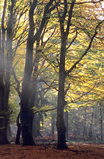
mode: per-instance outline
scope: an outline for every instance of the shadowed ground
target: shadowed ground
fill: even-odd
[[[39,144],[39,142],[37,146],[25,146],[10,144],[12,145],[0,145],[0,159],[104,159],[104,144],[88,144],[76,143],[72,143],[68,144],[69,149],[63,150],[59,150],[55,149],[56,144],[47,143],[43,143]]]

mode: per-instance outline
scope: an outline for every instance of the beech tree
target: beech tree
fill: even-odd
[[[12,49],[13,31],[13,27],[15,23],[15,14],[14,10],[15,4],[15,0],[11,0],[11,4],[8,7],[8,18],[6,14],[7,4],[7,0],[5,0],[4,3],[2,18],[1,25],[2,26],[0,30],[0,144],[7,144],[9,143],[7,137],[7,131],[9,119],[10,114],[9,105],[9,99],[10,85],[11,71],[12,55]],[[5,28],[5,18],[6,16],[7,20],[7,25]]]
[[[25,4],[23,12],[20,8],[22,2],[18,3],[14,0],[9,1],[9,4],[8,1],[9,0],[2,0],[0,4],[2,16],[0,19],[1,20],[0,23],[1,24],[0,31],[0,89],[1,87],[0,92],[0,116],[1,114],[0,121],[1,125],[0,123],[0,134],[1,132],[0,139],[0,144],[5,144],[9,143],[7,137],[7,132],[8,126],[10,123],[10,117],[13,111],[12,109],[11,111],[10,100],[10,94],[12,82],[11,82],[13,71],[13,66],[15,62],[14,61],[16,53],[17,48],[23,43],[24,43],[24,39],[26,35],[26,30],[20,31],[21,26],[20,23],[21,18],[24,13],[26,12],[27,8],[27,4]],[[23,19],[21,22],[22,26],[24,26],[25,22],[23,24]],[[3,3],[4,1],[4,5]],[[18,8],[19,6],[19,10]]]
[[[35,144],[33,140],[31,132],[32,128],[33,113],[32,108],[34,104],[36,93],[36,89],[38,73],[42,69],[38,70],[38,66],[44,69],[45,67],[44,73],[38,74],[41,76],[40,81],[44,82],[50,89],[54,82],[55,83],[54,88],[58,93],[57,116],[57,127],[58,135],[57,148],[62,149],[67,148],[65,140],[65,134],[66,130],[64,122],[64,109],[67,104],[66,98],[70,96],[70,86],[72,83],[74,88],[71,91],[72,95],[74,94],[76,98],[76,101],[78,101],[80,92],[84,92],[81,87],[79,92],[73,92],[77,85],[72,82],[76,83],[74,76],[71,81],[71,76],[76,74],[77,78],[83,79],[81,86],[84,84],[84,86],[88,85],[88,88],[91,83],[87,81],[88,79],[86,77],[86,85],[84,76],[87,71],[86,76],[88,76],[90,71],[82,66],[83,68],[80,67],[85,61],[88,65],[88,59],[92,57],[92,53],[91,55],[84,58],[86,55],[90,53],[90,49],[93,44],[93,51],[97,46],[101,46],[101,41],[103,46],[103,28],[102,24],[104,20],[102,20],[103,11],[100,7],[101,3],[100,1],[86,1],[88,2],[77,0],[64,0],[60,1],[54,0],[39,1],[35,0],[27,2],[23,1],[18,1],[17,7],[15,1],[16,0],[11,0],[9,5],[6,0],[5,0],[1,23],[0,34],[0,101],[0,123],[2,123],[0,126],[0,131],[2,138],[0,138],[0,143],[8,143],[7,138],[7,128],[9,116],[10,115],[9,106],[8,102],[10,89],[11,68],[12,66],[12,72],[17,83],[17,89],[21,100],[21,113],[20,113],[22,125],[22,129],[23,145],[33,145]],[[20,91],[18,87],[20,83],[16,76],[12,65],[19,64],[17,61],[13,63],[14,53],[21,42],[24,38],[24,32],[26,33],[25,39],[27,39],[26,48],[26,59],[23,82],[22,93]],[[102,86],[101,80],[99,79],[100,84],[96,87],[93,92],[96,91],[101,94],[102,90],[101,86]],[[22,19],[19,26],[19,21],[18,21],[25,11],[29,11],[29,21],[27,17],[27,12]],[[22,29],[22,25],[27,19],[28,26]],[[102,77],[103,82],[103,74],[102,76],[103,68],[101,71],[99,68],[99,77]],[[59,88],[57,88],[57,82],[58,84],[57,76],[59,73]],[[18,53],[20,57],[22,56],[20,49]],[[46,82],[43,78],[48,75],[50,78],[45,78]],[[21,6],[19,5],[26,2],[26,5]],[[103,98],[103,93],[99,98],[99,100]],[[95,55],[94,53],[93,64],[95,61]],[[40,16],[37,16],[38,8]],[[97,76],[93,78],[94,83]],[[15,22],[17,25],[14,31]],[[57,109],[52,107],[51,106],[51,110]],[[101,115],[101,124],[102,125],[102,114]],[[40,110],[44,111],[45,107]],[[12,41],[16,39],[16,43]],[[17,46],[13,49],[16,44],[17,42]],[[46,31],[50,28],[49,32]],[[18,12],[20,8],[21,12]],[[100,11],[102,13],[96,13]],[[21,31],[21,37],[19,36]],[[28,32],[28,38],[26,37]],[[21,70],[16,72],[22,72]],[[22,12],[22,7],[24,9]],[[18,19],[16,22],[16,17]],[[53,33],[55,35],[52,37]],[[13,35],[15,37],[13,40]],[[98,92],[98,87],[100,91]],[[70,98],[72,102],[74,101]],[[7,10],[8,12],[8,17],[7,14]],[[80,72],[83,71],[84,73]],[[102,132],[102,126],[101,127]]]
[[[31,104],[30,92],[31,84],[31,80],[33,68],[33,46],[36,41],[38,42],[44,28],[47,22],[50,17],[51,10],[52,11],[55,7],[53,4],[52,6],[53,0],[51,0],[46,4],[42,20],[39,28],[34,35],[35,26],[34,21],[34,10],[35,10],[37,5],[37,1],[35,0],[32,2],[34,3],[30,3],[29,18],[29,32],[27,40],[26,56],[26,60],[24,74],[23,84],[22,88],[21,101],[21,117],[22,131],[23,145],[33,145],[35,144],[33,139],[31,129],[31,125],[30,118],[32,117],[31,114],[31,109],[30,111],[31,105],[34,105],[34,100],[33,95],[35,94],[32,94],[32,102]]]
[[[89,42],[85,50],[79,57],[79,59],[74,62],[73,62],[72,66],[68,69],[65,68],[66,63],[66,59],[67,49],[68,48],[72,45],[80,32],[77,31],[80,30],[81,25],[80,28],[75,21],[75,27],[74,31],[76,34],[70,43],[68,47],[67,45],[69,32],[71,32],[71,28],[73,24],[74,19],[73,17],[78,11],[78,9],[76,5],[81,4],[80,2],[78,3],[74,0],[72,0],[69,4],[67,0],[63,0],[65,1],[61,1],[57,6],[57,12],[59,20],[60,26],[60,31],[61,47],[60,51],[59,68],[59,81],[58,96],[57,113],[57,127],[58,137],[57,148],[60,149],[65,149],[67,148],[65,134],[66,130],[64,122],[63,114],[65,105],[67,104],[65,100],[65,92],[70,88],[70,84],[69,83],[69,88],[65,89],[65,82],[66,76],[67,78],[72,71],[73,71],[83,58],[88,52],[90,49],[93,42],[93,41],[98,33],[98,30],[100,26],[103,22],[104,20],[99,20],[93,27],[93,31],[90,36]],[[82,30],[84,29],[82,28],[81,28]],[[69,10],[67,9],[70,8]],[[82,3],[83,5],[83,2]],[[88,32],[87,33],[88,35]]]

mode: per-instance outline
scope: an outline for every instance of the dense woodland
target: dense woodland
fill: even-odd
[[[10,129],[12,129],[12,134],[14,125],[16,124],[17,129],[15,133],[16,140],[16,144],[20,144],[20,132],[22,136],[22,145],[36,145],[34,138],[38,137],[47,136],[51,137],[53,139],[57,140],[57,149],[68,149],[66,141],[72,140],[79,141],[103,141],[104,137],[104,94],[103,96],[104,88],[104,4],[103,0],[23,0],[1,0],[0,5],[0,144],[10,144]]]

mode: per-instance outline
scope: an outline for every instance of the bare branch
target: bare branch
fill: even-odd
[[[68,36],[69,32],[69,30],[71,23],[72,14],[75,2],[75,0],[73,0],[70,7],[68,20],[67,23],[66,36]]]
[[[11,63],[12,75],[13,75],[17,85],[17,87],[14,87],[16,90],[20,98],[21,98],[20,85],[20,81],[18,81],[18,80],[13,67]]]
[[[64,20],[65,20],[66,15],[67,11],[67,0],[64,0],[64,11],[61,19]]]
[[[43,18],[41,24],[37,32],[36,32],[36,34],[34,35],[32,40],[33,40],[33,42],[35,42],[35,40],[38,40],[39,37],[39,38],[42,32],[46,22],[50,18],[50,15],[49,15],[51,13],[51,11],[55,9],[56,6],[54,5],[50,8],[51,5],[51,6],[54,0],[50,0],[49,3],[47,3],[47,5],[45,6],[45,11],[44,12]],[[49,8],[50,8],[50,9]]]
[[[70,69],[66,71],[66,78],[68,75],[76,66],[83,58],[88,52],[91,47],[93,41],[97,34],[97,30],[101,23],[102,24],[104,21],[104,20],[102,21],[100,21],[96,27],[95,30],[95,32],[90,41],[89,45],[85,51],[82,55],[79,60],[78,59]]]
[[[42,97],[46,94],[52,85],[54,81],[53,80],[47,89],[40,97],[37,101],[35,105],[36,106],[37,106]]]
[[[54,34],[56,29],[56,26],[53,31],[46,41],[43,43],[43,46],[47,45],[46,44],[51,38]]]
[[[64,93],[64,95],[66,95],[68,90],[70,89],[70,83],[69,83],[67,88],[66,89]]]
[[[69,45],[66,49],[67,50],[73,43],[77,37],[78,31],[77,33],[77,28],[76,30],[76,34],[72,41],[71,41]]]

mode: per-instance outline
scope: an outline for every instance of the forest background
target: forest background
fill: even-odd
[[[47,130],[53,138],[55,134],[55,124],[58,138],[57,143],[57,148],[62,149],[67,148],[66,139],[70,136],[68,135],[83,136],[83,139],[94,139],[103,141],[103,114],[104,110],[103,106],[104,100],[103,93],[104,81],[103,83],[104,74],[104,2],[96,0],[83,1],[77,0],[64,0],[60,1],[52,0],[39,1],[35,0],[31,1],[21,0],[18,1],[14,0],[1,0],[0,9],[0,144],[5,144],[9,143],[8,138],[8,127],[17,120],[18,132],[19,136],[21,126],[23,145],[34,145],[33,135],[35,137],[41,134],[41,130],[45,128],[45,134]],[[51,131],[46,128],[50,125],[47,125],[48,119],[51,126]]]

